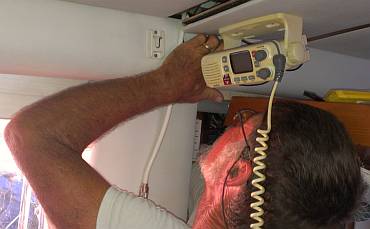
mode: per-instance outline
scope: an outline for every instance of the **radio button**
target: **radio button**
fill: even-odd
[[[242,76],[241,79],[243,81],[248,81],[248,77],[246,76]]]
[[[255,59],[258,61],[262,61],[266,59],[267,57],[267,52],[263,50],[259,50],[255,52]]]
[[[239,81],[240,83],[240,77],[236,77],[235,76],[234,81],[238,83]]]
[[[265,80],[266,79],[270,77],[271,75],[271,71],[267,68],[263,68],[259,70],[255,73],[257,73],[257,77],[258,77]]]
[[[252,81],[256,80],[255,79],[255,76],[253,75],[249,76],[248,75],[248,79]]]
[[[225,74],[223,77],[224,86],[225,85],[231,85],[231,79],[229,74]]]

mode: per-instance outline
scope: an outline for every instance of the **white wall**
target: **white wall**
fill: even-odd
[[[14,75],[0,74],[0,118],[8,119],[16,112],[23,107],[32,103],[48,95],[64,89],[70,87],[83,83],[88,82],[83,80],[60,79],[56,78],[36,77]]]
[[[158,67],[161,61],[146,58],[145,46],[146,30],[151,29],[163,29],[166,34],[166,51],[167,55],[177,44],[181,26],[177,21],[163,18],[159,18],[53,0],[1,0],[0,5],[0,73],[8,74],[31,75],[80,79],[103,79],[137,74]],[[196,110],[195,105],[175,105],[172,118],[150,180],[152,182],[150,198],[173,212],[180,217],[186,218],[186,213],[191,165],[192,147]],[[123,188],[136,193],[144,164],[158,134],[164,113],[164,109],[159,109],[124,124],[105,136],[96,145],[95,151],[91,157],[91,163],[111,182]],[[0,112],[0,116],[7,117],[23,106],[41,98],[44,94],[38,92],[47,86],[36,89],[38,95],[34,96],[32,90],[24,90],[14,83],[3,88],[17,88],[18,92],[10,92],[17,104]],[[0,92],[0,106],[5,108],[13,102],[7,100],[7,92]],[[23,98],[16,98],[17,93],[23,93]],[[0,80],[11,75],[0,75]],[[24,76],[21,81],[31,79]],[[71,82],[65,79],[57,82]],[[32,77],[36,81],[41,79]],[[42,79],[47,81],[51,79]]]
[[[124,75],[130,75],[156,68],[161,61],[146,58],[145,46],[146,30],[151,29],[163,29],[166,34],[166,49],[167,53],[176,46],[181,25],[178,21],[169,19],[146,16],[101,8],[54,0],[1,0],[0,5],[0,69],[2,73],[8,73],[26,75],[55,76],[64,78],[97,79],[117,77]]]

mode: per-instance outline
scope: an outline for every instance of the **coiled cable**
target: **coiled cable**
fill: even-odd
[[[273,99],[278,85],[278,81],[275,81],[270,97],[269,101],[267,117],[267,129],[265,130],[258,129],[257,133],[261,135],[255,139],[260,145],[260,147],[256,147],[255,151],[258,155],[252,160],[255,165],[253,168],[253,173],[257,178],[253,179],[251,183],[258,190],[251,193],[251,197],[257,201],[251,203],[250,207],[256,211],[252,213],[251,212],[250,217],[257,222],[250,225],[250,228],[255,229],[260,229],[264,225],[264,221],[262,217],[264,213],[262,206],[264,203],[264,198],[261,196],[265,193],[265,189],[261,183],[265,181],[266,177],[263,173],[263,171],[266,167],[263,161],[266,157],[266,152],[265,152],[268,148],[267,142],[269,139],[268,133],[269,134],[271,130],[271,114]]]
[[[284,74],[286,62],[286,57],[281,53],[278,42],[272,40],[272,43],[277,47],[278,54],[273,56],[273,61],[275,68],[275,72],[274,85],[273,85],[269,100],[267,114],[267,129],[264,130],[258,129],[257,132],[260,136],[255,139],[261,146],[254,148],[257,155],[253,160],[254,165],[253,168],[253,173],[256,178],[253,179],[251,183],[258,190],[251,193],[251,198],[255,199],[255,202],[251,203],[250,207],[255,211],[250,214],[250,218],[256,222],[250,224],[250,228],[255,229],[261,229],[264,224],[264,218],[263,220],[264,211],[262,207],[264,203],[264,198],[261,196],[265,193],[265,189],[262,183],[266,180],[266,176],[262,173],[266,167],[265,163],[263,161],[267,158],[266,150],[269,148],[267,143],[269,139],[268,133],[269,134],[271,130],[271,119],[272,107],[273,101],[277,87],[279,83],[282,79]]]

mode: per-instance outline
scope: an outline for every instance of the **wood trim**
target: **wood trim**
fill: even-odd
[[[327,111],[335,115],[344,125],[347,130],[351,136],[354,143],[370,147],[370,105],[359,104],[343,103],[338,103],[320,102],[305,100],[293,100],[293,101],[299,102],[313,106]],[[243,108],[249,108],[254,110],[258,112],[263,112],[267,109],[268,99],[266,98],[238,97],[233,97],[230,104],[227,116],[225,121],[225,125],[231,125],[233,122],[233,118],[236,112]]]

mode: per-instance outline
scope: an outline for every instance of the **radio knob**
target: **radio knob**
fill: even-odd
[[[259,50],[255,52],[255,59],[258,61],[262,61],[266,59],[267,57],[267,52],[263,50]]]
[[[255,73],[257,73],[257,77],[258,77],[265,80],[266,79],[270,77],[271,76],[271,72],[270,69],[266,68],[263,68],[259,70]]]

